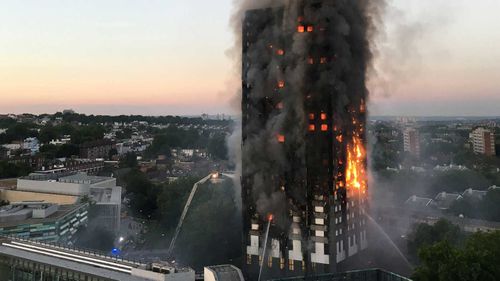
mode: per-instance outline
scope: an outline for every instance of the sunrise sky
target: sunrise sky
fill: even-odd
[[[108,114],[143,114],[154,115],[167,114],[236,113],[229,103],[236,93],[237,77],[231,59],[224,54],[233,43],[233,37],[229,22],[233,0],[6,0],[0,1],[0,113],[50,113],[68,108],[87,113]],[[384,59],[377,62],[379,71],[386,81],[383,94],[378,88],[373,90],[371,112],[378,115],[500,115],[500,22],[498,18],[500,0],[394,0],[386,18],[387,30],[381,50]]]

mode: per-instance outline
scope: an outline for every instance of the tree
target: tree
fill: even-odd
[[[130,208],[134,215],[139,217],[148,218],[154,216],[158,208],[157,198],[158,196],[158,188],[147,178],[145,174],[140,171],[136,169],[132,169],[124,178],[126,190],[126,194],[130,201]]]
[[[20,177],[25,176],[32,172],[32,168],[24,164],[15,164],[4,161],[0,161],[0,179],[3,178],[16,178]]]
[[[413,257],[416,257],[419,249],[425,246],[429,246],[442,241],[447,241],[453,245],[459,244],[463,239],[464,235],[458,226],[453,224],[445,219],[440,219],[437,223],[433,225],[423,224],[417,224],[412,232],[409,236],[408,245],[408,250]]]
[[[213,158],[223,160],[227,160],[228,158],[228,152],[226,144],[226,136],[221,134],[218,134],[209,139],[207,150],[208,152]]]
[[[493,189],[488,191],[488,192],[482,201],[480,209],[481,209],[482,217],[483,218],[487,220],[495,221],[500,222],[500,189]]]
[[[5,133],[0,135],[0,143],[10,143],[13,141],[20,141],[26,139],[24,138],[32,137],[36,137],[38,136],[38,132],[34,129],[34,125],[29,123],[15,123],[9,127]]]
[[[84,126],[80,127],[72,133],[71,138],[72,143],[77,144],[81,144],[86,142],[99,140],[103,139],[106,130],[103,126],[99,125],[87,125],[89,126]]]
[[[415,270],[412,278],[416,281],[491,281],[500,280],[500,254],[500,231],[488,233],[475,233],[466,240],[465,246],[454,246],[449,241],[445,240],[429,246],[423,246],[419,252],[419,256],[421,263]]]
[[[182,212],[182,210],[189,194],[192,189],[193,185],[197,182],[197,179],[192,177],[187,177],[181,178],[173,182],[164,184],[162,187],[157,200],[159,208],[159,214],[162,222],[167,226],[174,227],[178,220]]]
[[[133,152],[128,152],[127,154],[122,157],[122,159],[120,159],[120,167],[125,168],[135,168],[138,166],[137,155]]]

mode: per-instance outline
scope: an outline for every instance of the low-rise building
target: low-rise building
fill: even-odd
[[[31,138],[27,138],[23,141],[22,145],[22,149],[31,151],[30,152],[32,156],[39,152],[40,148],[40,144],[38,139],[33,137]]]
[[[435,198],[433,202],[438,209],[440,209],[444,210],[449,209],[454,202],[460,199],[462,199],[462,197],[460,194],[454,193],[440,192]]]
[[[87,223],[88,219],[88,204],[60,205],[36,201],[30,202],[20,202],[11,204],[0,208],[0,235],[5,236],[13,236],[26,239],[32,239],[38,241],[63,243],[72,241],[73,236],[77,231],[78,227]]]
[[[406,207],[410,208],[411,209],[419,210],[432,206],[432,204],[433,200],[429,198],[419,197],[415,195],[413,195],[404,203]]]
[[[109,140],[104,139],[102,140],[95,141],[83,143],[80,147],[80,157],[86,159],[104,159],[108,158],[111,150],[115,148],[115,143]]]
[[[464,198],[476,200],[482,200],[487,193],[487,191],[475,190],[471,188],[469,188],[462,193],[462,197]]]
[[[47,174],[42,174],[34,173],[29,176],[18,179],[16,190],[1,191],[0,198],[12,202],[16,199],[31,200],[44,200],[51,203],[70,202],[77,202],[86,197],[95,203],[92,207],[96,214],[93,223],[101,225],[111,231],[115,232],[119,231],[121,211],[121,200],[122,188],[116,185],[116,179],[111,177],[105,177],[91,176],[86,173],[64,172],[65,173]]]
[[[81,280],[104,281],[194,281],[196,276],[195,271],[187,267],[182,267],[167,263],[145,263],[108,256],[103,253],[98,253],[80,249],[69,248],[33,241],[5,237],[0,239],[0,275],[0,281],[13,280],[61,280],[74,281]]]

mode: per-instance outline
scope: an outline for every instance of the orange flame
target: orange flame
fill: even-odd
[[[363,142],[359,136],[355,135],[352,139],[352,142],[347,145],[347,156],[346,179],[346,185],[348,189],[354,189],[360,191],[364,194],[366,191],[366,176],[365,159],[366,153]]]
[[[281,143],[285,143],[285,136],[280,134],[277,136],[277,139],[280,144]]]

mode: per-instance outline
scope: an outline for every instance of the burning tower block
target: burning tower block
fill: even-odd
[[[365,131],[366,69],[371,57],[367,33],[370,23],[366,13],[365,1],[324,1],[291,1],[285,6],[246,11],[243,23],[242,92],[243,150],[242,200],[245,238],[243,248],[246,258],[245,275],[252,280],[257,280],[262,265],[262,278],[308,275],[339,271],[339,265],[368,246],[365,215],[367,190],[366,172]]]

